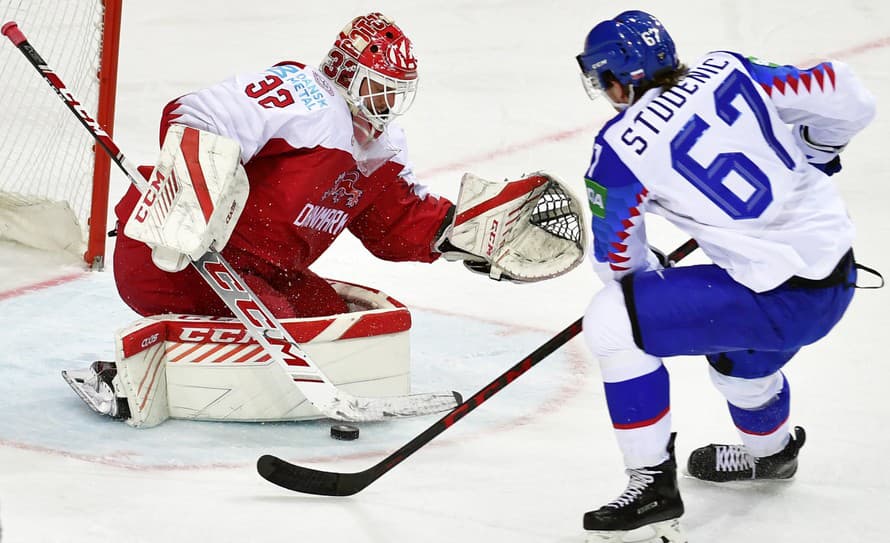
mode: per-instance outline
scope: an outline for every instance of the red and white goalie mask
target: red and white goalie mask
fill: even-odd
[[[415,97],[417,85],[417,61],[414,56],[412,43],[392,20],[377,12],[355,18],[342,30],[321,66],[322,72],[339,86],[355,112],[362,116],[378,131],[382,131],[391,120],[407,111]]]

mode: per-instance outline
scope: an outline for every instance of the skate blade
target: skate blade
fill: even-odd
[[[101,415],[110,416],[114,416],[114,407],[109,399],[102,400],[98,397],[98,393],[93,391],[91,385],[87,384],[87,380],[94,375],[88,368],[87,370],[62,370],[61,375],[65,381],[85,404],[92,410]]]
[[[688,543],[678,518],[659,522],[628,531],[586,531],[586,543]]]
[[[766,484],[789,484],[795,481],[794,477],[783,479],[744,479],[728,481],[712,481],[699,478],[684,472],[685,473],[678,473],[679,478],[697,483],[710,486],[729,488],[754,488],[761,487]]]

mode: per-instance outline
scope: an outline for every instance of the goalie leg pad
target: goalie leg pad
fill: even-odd
[[[181,317],[167,320],[168,330],[166,376],[169,411],[172,418],[224,421],[291,421],[316,419],[324,417],[303,395],[292,381],[300,376],[283,374],[275,361],[250,339],[242,325],[233,319],[216,318]],[[314,318],[282,319],[281,323],[300,344],[336,386],[351,394],[364,397],[398,396],[408,393],[410,387],[409,316],[405,308],[366,310]],[[344,285],[337,290],[341,293],[354,286]]]
[[[165,315],[143,319],[118,332],[116,340],[116,374],[113,379],[96,380],[97,371],[64,372],[65,379],[85,402],[98,412],[109,415],[113,404],[123,405],[130,413],[127,423],[135,427],[151,428],[169,418],[221,421],[290,421],[322,418],[322,414],[308,402],[294,383],[300,372],[287,373],[251,338],[242,324],[233,318]],[[319,365],[334,384],[351,394],[364,397],[402,396],[410,390],[410,314],[404,306],[384,293],[358,285],[328,281],[350,310],[344,313],[319,317],[283,319],[282,324]],[[452,409],[456,401],[450,392],[442,401],[442,410]]]
[[[118,332],[116,339],[116,359],[117,373],[114,382],[116,392],[127,399],[130,415],[126,422],[135,427],[154,427],[170,417],[167,402],[167,386],[165,369],[166,361],[166,328],[163,323],[152,319],[142,319],[131,326]]]
[[[183,316],[166,318],[166,383],[170,417],[198,420],[257,421],[304,420],[322,418],[321,413],[305,399],[293,382],[293,376],[282,373],[275,363],[249,336],[241,323],[234,319]],[[350,310],[344,313],[319,317],[282,319],[281,323],[296,341],[309,353],[333,384],[351,394],[367,397],[397,396],[410,392],[410,314],[404,306],[384,293],[358,285],[328,281]]]

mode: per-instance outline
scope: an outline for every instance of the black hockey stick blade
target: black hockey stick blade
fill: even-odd
[[[257,472],[271,483],[290,490],[302,493],[329,496],[351,496],[361,491],[465,416],[582,331],[582,319],[579,318],[487,385],[430,426],[399,449],[366,470],[347,473],[318,470],[293,464],[273,455],[262,455],[257,462]],[[677,263],[697,248],[696,240],[689,240],[668,255],[668,262]]]
[[[368,469],[359,472],[345,473],[318,470],[295,465],[273,455],[264,455],[257,460],[257,471],[264,478],[274,484],[297,492],[329,496],[346,496],[358,493],[462,418],[579,333],[582,327],[582,319],[578,319],[476,393],[444,416],[398,450]]]
[[[347,496],[355,494],[372,482],[364,472],[354,473],[341,473],[322,471],[291,464],[273,455],[262,455],[257,462],[257,471],[265,479],[279,486],[293,491],[311,494],[330,496]]]

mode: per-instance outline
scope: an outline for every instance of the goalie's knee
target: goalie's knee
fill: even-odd
[[[625,304],[625,300],[620,284],[610,280],[592,300],[584,316],[583,325],[584,336],[587,344],[592,353],[599,359],[603,359],[622,351],[638,349],[634,342],[631,324]]]

